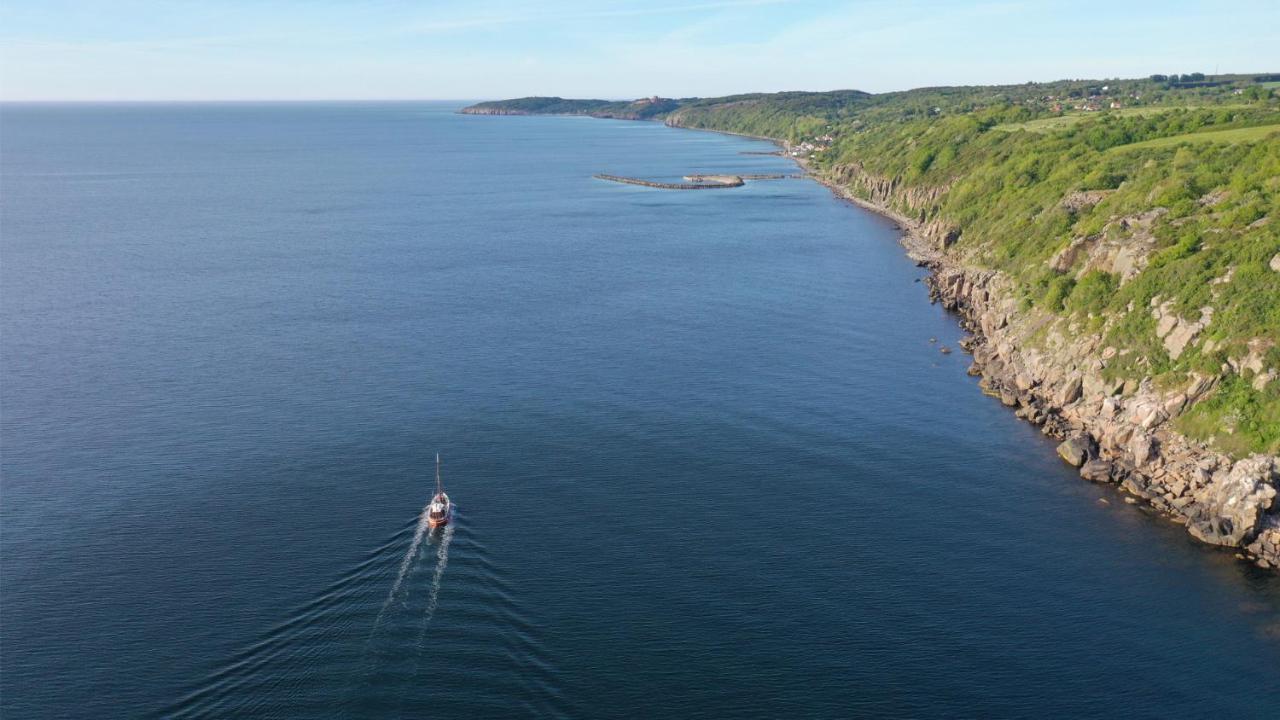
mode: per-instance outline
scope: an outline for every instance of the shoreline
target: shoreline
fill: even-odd
[[[955,315],[967,336],[960,344],[973,358],[968,374],[980,377],[979,388],[1050,437],[1060,440],[1056,453],[1090,482],[1115,485],[1126,494],[1125,503],[1150,507],[1172,522],[1184,525],[1196,540],[1235,552],[1236,557],[1263,569],[1280,570],[1280,504],[1273,478],[1280,474],[1280,458],[1257,454],[1235,459],[1188,439],[1166,423],[1216,386],[1216,379],[1196,376],[1186,389],[1163,390],[1144,383],[1108,381],[1101,372],[1117,348],[1103,347],[1101,337],[1051,330],[1043,348],[1032,340],[1059,318],[1021,310],[1007,280],[995,271],[968,267],[945,251],[959,231],[936,223],[926,224],[895,211],[887,204],[895,199],[892,185],[865,174],[859,167],[845,168],[850,180],[862,182],[874,199],[860,197],[838,180],[813,172],[804,158],[788,154],[789,144],[779,139],[647,119],[681,130],[695,130],[771,142],[807,176],[826,187],[838,198],[895,222],[906,255],[930,272],[925,279],[930,299]]]
[[[1058,338],[1062,356],[1033,348],[1023,341],[1045,325],[1040,318],[1020,316],[1016,303],[998,272],[967,267],[945,252],[946,236],[884,205],[857,196],[835,181],[811,171],[804,159],[789,156],[811,177],[841,199],[897,223],[904,252],[930,273],[925,279],[931,300],[955,315],[967,336],[959,344],[974,358],[967,374],[980,377],[979,388],[1050,437],[1061,441],[1056,452],[1063,461],[1077,468],[1082,479],[1099,484],[1115,484],[1126,496],[1125,503],[1150,507],[1169,521],[1186,526],[1190,535],[1203,543],[1234,551],[1236,558],[1264,569],[1280,570],[1280,517],[1276,489],[1270,482],[1280,470],[1276,457],[1257,454],[1235,460],[1189,439],[1164,424],[1179,411],[1214,388],[1213,380],[1197,377],[1183,393],[1160,392],[1146,383],[1132,389],[1105,381],[1097,360],[1116,348],[1101,348],[1101,337]],[[1065,351],[1074,344],[1076,354]]]
[[[881,203],[858,196],[837,181],[812,170],[805,158],[790,155],[784,140],[666,123],[673,128],[702,130],[772,142],[810,178],[828,188],[836,197],[897,223],[900,243],[909,258],[928,270],[929,299],[955,315],[967,337],[960,344],[974,358],[967,373],[980,377],[979,388],[1050,437],[1061,441],[1056,453],[1088,482],[1114,485],[1126,495],[1125,503],[1150,507],[1169,521],[1186,526],[1190,535],[1205,544],[1218,545],[1262,569],[1280,570],[1280,512],[1272,479],[1280,472],[1276,457],[1257,454],[1235,460],[1183,436],[1165,423],[1215,386],[1210,378],[1196,378],[1183,392],[1163,392],[1145,383],[1133,388],[1108,383],[1101,373],[1109,348],[1102,348],[1101,338],[1058,337],[1057,345],[1042,351],[1025,342],[1050,321],[1020,312],[1002,277],[994,271],[970,268],[946,253],[952,229],[925,225]]]
[[[1023,341],[1045,325],[1039,318],[1019,316],[1017,305],[997,272],[967,267],[946,253],[947,238],[934,229],[879,203],[860,198],[839,183],[811,171],[803,158],[789,157],[836,196],[897,223],[904,252],[930,273],[925,279],[931,300],[955,315],[967,336],[959,344],[973,359],[967,374],[980,377],[979,388],[1050,437],[1061,441],[1056,452],[1062,460],[1077,468],[1082,479],[1098,484],[1113,484],[1126,495],[1125,503],[1150,507],[1169,521],[1186,526],[1190,535],[1204,543],[1235,551],[1235,557],[1264,569],[1280,570],[1280,518],[1275,487],[1268,483],[1280,470],[1276,458],[1257,454],[1235,460],[1189,439],[1164,424],[1174,414],[1214,388],[1209,379],[1195,379],[1183,393],[1163,393],[1145,383],[1121,395],[1126,388],[1107,383],[1095,358],[1107,356],[1100,338],[1058,338],[1063,349],[1073,344],[1084,351],[1063,356],[1035,350]]]

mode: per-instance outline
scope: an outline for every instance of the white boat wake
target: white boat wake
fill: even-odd
[[[428,594],[428,600],[423,615],[416,643],[416,647],[420,652],[424,646],[428,628],[433,618],[438,605],[438,598],[441,587],[442,578],[448,564],[448,551],[454,532],[455,525],[451,523],[445,527],[439,538],[439,543],[436,553],[436,565],[433,572],[431,585]],[[415,653],[410,676],[416,676],[418,671],[422,653]],[[397,715],[403,707],[404,698],[402,695],[397,706]]]
[[[367,665],[358,677],[353,676],[346,691],[347,698],[375,672],[385,657],[386,650],[377,648],[375,641],[385,622],[389,621],[389,615],[394,617],[393,606],[408,607],[413,584],[408,582],[417,571],[423,557],[422,547],[424,543],[438,542],[436,553],[436,565],[433,572],[423,619],[416,646],[422,647],[426,630],[436,610],[444,572],[448,563],[448,551],[455,529],[453,524],[446,525],[438,536],[432,534],[429,522],[430,500],[421,512],[412,539],[400,563],[396,578],[374,622],[366,641]],[[418,661],[414,659],[414,673]]]
[[[428,533],[429,527],[428,516],[430,500],[427,505],[423,507],[419,518],[412,541],[403,558],[395,581],[376,619],[371,632],[371,636],[376,633],[380,626],[386,613],[393,603],[400,591],[418,553],[421,545]]]
[[[433,576],[418,642],[419,648],[423,645],[427,628],[433,617],[437,607],[442,578],[448,563],[448,552],[455,525],[449,524],[443,531],[437,551],[437,561]]]

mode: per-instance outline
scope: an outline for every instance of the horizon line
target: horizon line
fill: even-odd
[[[527,97],[559,97],[565,99],[585,99],[613,101],[623,101],[656,96],[652,93],[633,96],[593,97],[566,95],[525,95],[489,98],[377,97],[361,98],[325,97],[299,98],[30,98],[12,99],[0,98],[0,104],[112,104],[247,103],[355,103],[406,102],[479,102],[516,99]],[[864,92],[870,95],[879,95],[929,89],[991,87],[1013,87],[1068,82],[1148,80],[1152,75],[1134,77],[1058,78],[1050,80],[1031,80],[1015,83],[981,83],[946,85],[926,85],[875,92],[848,87],[819,90],[802,89],[732,92],[715,95],[688,95],[678,98],[709,99],[745,94],[828,93],[847,91]],[[1274,75],[1280,72],[1262,71],[1205,74],[1206,79],[1225,77],[1247,77],[1253,75]],[[657,97],[667,97],[658,93]]]

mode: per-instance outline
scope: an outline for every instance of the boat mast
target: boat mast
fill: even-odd
[[[443,492],[440,472],[440,459],[438,451],[436,454],[436,494],[438,495]]]

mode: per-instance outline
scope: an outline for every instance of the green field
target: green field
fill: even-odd
[[[1244,109],[1250,106],[1241,104],[1222,104],[1209,106],[1181,105],[1163,105],[1145,106],[1090,112],[1072,112],[1059,116],[1039,119],[1016,123],[1006,123],[994,126],[992,130],[1011,132],[1022,130],[1039,133],[1047,133],[1068,128],[1088,118],[1098,118],[1107,116],[1120,117],[1143,117],[1152,116],[1175,110],[1220,109]]]
[[[1110,149],[1111,153],[1139,148],[1150,148],[1165,147],[1185,143],[1201,144],[1208,143],[1231,143],[1250,142],[1260,140],[1273,133],[1280,132],[1280,123],[1255,127],[1191,133],[1148,140],[1115,147]]]
[[[1008,132],[1014,132],[1022,130],[1039,133],[1048,133],[1070,127],[1086,117],[1086,114],[1081,113],[1040,119],[1017,123],[1006,123],[994,126],[993,130]]]

